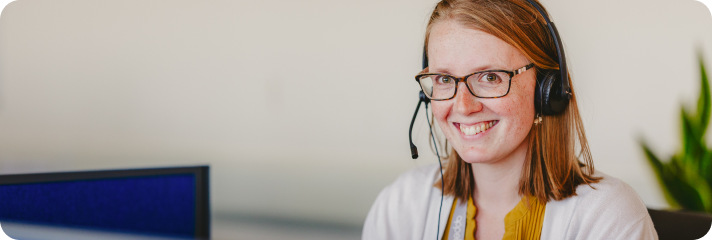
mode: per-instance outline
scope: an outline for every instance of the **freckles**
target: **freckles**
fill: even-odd
[[[445,126],[448,126],[447,119],[452,108],[452,104],[447,101],[433,101],[432,103],[431,101],[432,112],[436,121],[440,127],[440,129],[446,136],[446,138],[449,138],[449,128]]]
[[[439,103],[437,103],[431,102],[429,106],[433,108],[433,115],[435,115],[435,118],[441,118],[443,115],[447,115],[447,109],[446,107]]]
[[[510,104],[511,108],[509,110],[513,113],[518,113],[527,114],[533,110],[534,106],[533,101],[534,103],[533,94],[528,94],[530,89],[522,85],[518,92],[515,95],[513,100]]]
[[[511,133],[517,136],[522,136],[529,132],[533,123],[534,116],[533,91],[533,86],[525,85],[521,83],[513,86],[514,90],[510,91],[511,97],[505,103],[504,101],[501,109],[506,112],[501,113],[509,116],[511,125]],[[518,144],[519,138],[515,137],[513,138],[506,138],[503,140],[510,144]]]
[[[435,117],[436,118],[441,119],[439,118],[446,119],[449,114],[452,105],[442,101],[436,101],[438,102],[432,101],[434,102],[431,102],[432,111]]]

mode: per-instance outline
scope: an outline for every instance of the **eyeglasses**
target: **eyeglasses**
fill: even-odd
[[[512,78],[535,66],[533,62],[523,67],[513,71],[499,70],[486,70],[473,73],[460,78],[445,74],[437,73],[428,73],[416,75],[415,79],[420,85],[426,96],[432,100],[448,100],[454,98],[457,91],[458,83],[462,81],[466,83],[468,89],[473,96],[480,98],[497,98],[506,96],[510,89]]]

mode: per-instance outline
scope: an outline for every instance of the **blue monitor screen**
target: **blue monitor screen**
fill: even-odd
[[[131,232],[183,237],[191,237],[195,236],[196,194],[196,180],[194,174],[176,174],[170,175],[84,180],[39,183],[0,185],[0,219],[5,220],[114,231]]]

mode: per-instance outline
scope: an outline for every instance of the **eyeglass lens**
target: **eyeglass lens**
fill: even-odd
[[[493,71],[494,72],[482,72],[469,76],[466,81],[468,88],[478,97],[500,97],[506,94],[509,89],[510,76],[506,73]],[[446,99],[454,97],[456,93],[456,78],[442,74],[431,74],[421,76],[419,79],[420,84],[425,94],[432,99]]]

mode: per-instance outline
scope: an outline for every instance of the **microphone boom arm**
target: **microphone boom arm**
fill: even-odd
[[[418,153],[417,148],[413,143],[412,138],[412,134],[413,126],[419,110],[422,102],[423,103],[428,104],[431,100],[425,95],[423,91],[420,91],[419,96],[419,101],[410,124],[409,135],[410,146],[411,154],[413,159],[417,159],[418,157]]]

